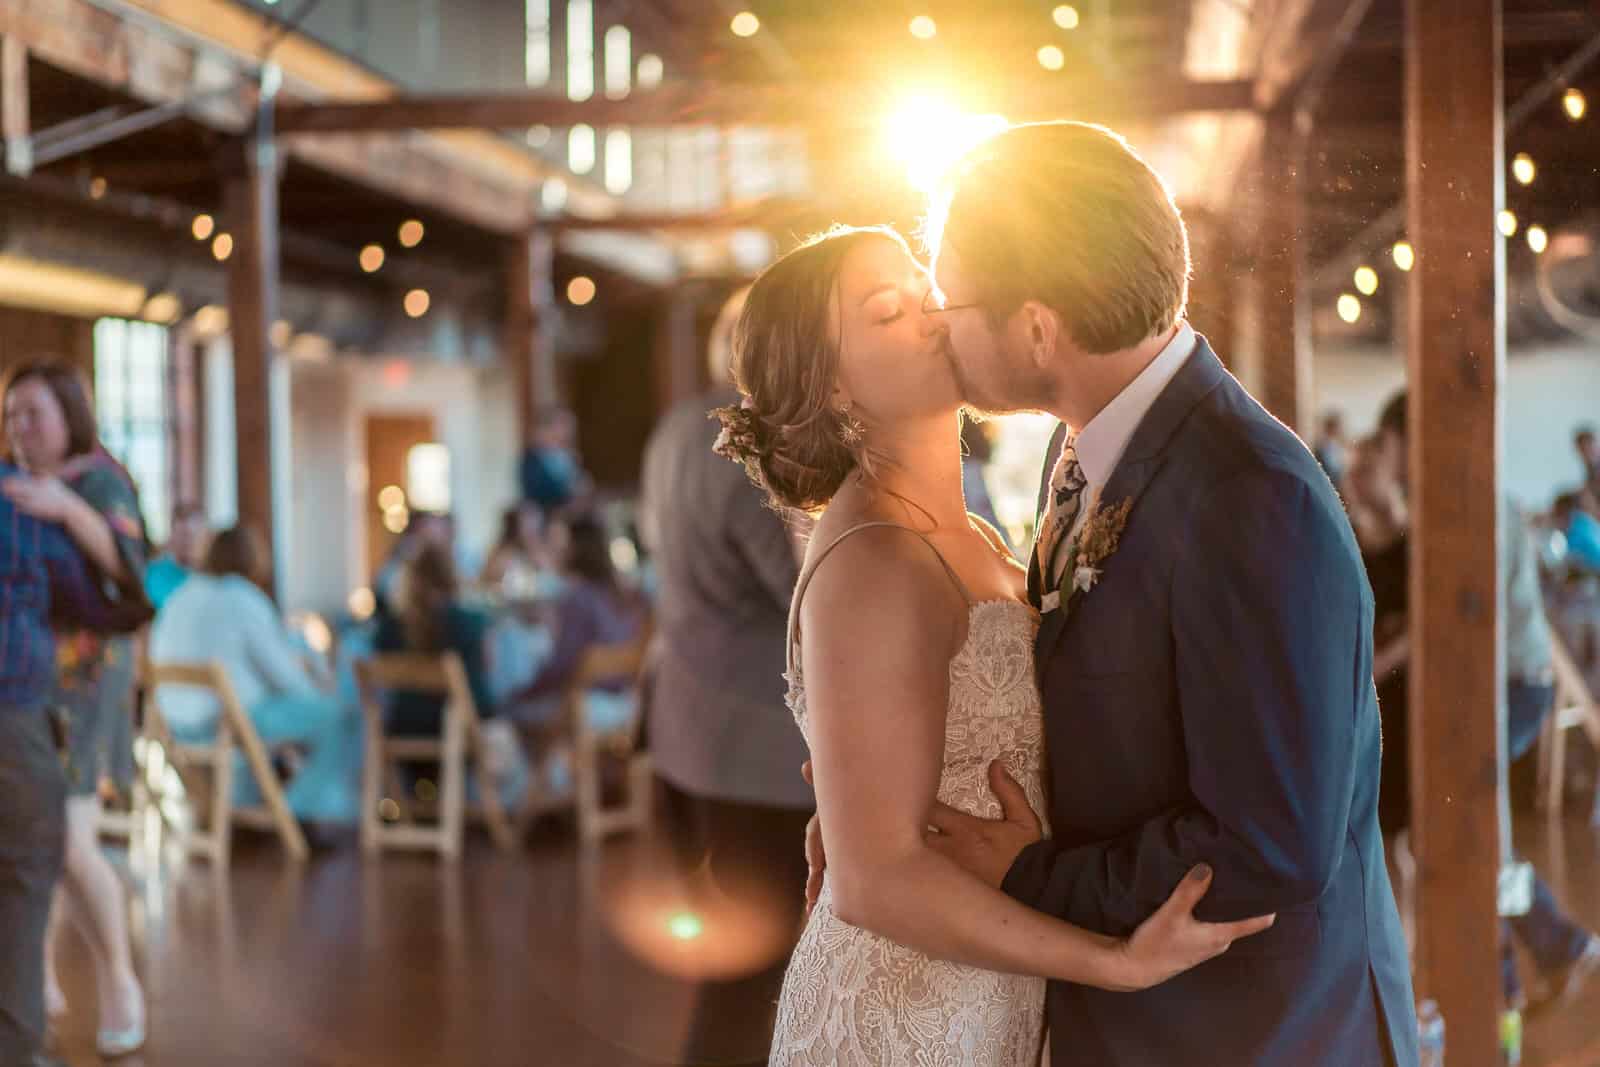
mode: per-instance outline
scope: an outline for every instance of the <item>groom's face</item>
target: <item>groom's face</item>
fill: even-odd
[[[947,349],[961,394],[968,404],[985,412],[998,413],[1032,410],[1040,406],[1037,368],[1026,348],[1024,336],[1012,337],[1019,316],[1000,324],[986,308],[977,305],[977,288],[964,271],[959,254],[942,241],[931,264],[935,288],[943,295],[943,310],[934,313],[946,333]]]

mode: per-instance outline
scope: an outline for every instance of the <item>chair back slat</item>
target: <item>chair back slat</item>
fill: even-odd
[[[231,794],[232,754],[235,744],[244,752],[247,766],[264,799],[265,819],[275,828],[287,852],[296,860],[305,860],[310,854],[303,832],[290,811],[268,749],[250,719],[223,665],[219,662],[156,662],[146,659],[139,670],[147,691],[147,729],[165,744],[171,745],[174,754],[191,762],[211,764],[214,781],[210,831],[195,843],[221,865],[228,863],[230,834],[234,816]],[[176,743],[161,708],[160,694],[162,686],[180,686],[207,690],[216,697],[220,710],[215,737],[211,744]]]

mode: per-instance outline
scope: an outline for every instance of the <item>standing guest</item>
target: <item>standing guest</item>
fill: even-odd
[[[165,552],[150,563],[145,572],[145,591],[152,605],[158,612],[169,597],[190,575],[201,567],[209,533],[203,509],[193,503],[180,506],[174,513]]]
[[[485,586],[498,589],[504,587],[514,590],[529,590],[535,579],[545,568],[545,549],[542,539],[543,515],[537,504],[526,500],[504,512],[500,537],[490,554],[480,575],[480,582]]]
[[[1583,426],[1575,434],[1574,443],[1580,462],[1585,485],[1592,492],[1600,496],[1600,440],[1592,426]]]
[[[1335,487],[1341,487],[1346,476],[1349,450],[1344,428],[1342,415],[1336,412],[1328,412],[1321,420],[1314,454],[1319,464]]]
[[[519,481],[523,499],[533,502],[547,514],[555,514],[588,491],[589,481],[580,464],[576,449],[577,420],[573,413],[563,408],[547,408],[538,415],[527,446],[519,462]]]
[[[804,741],[785,702],[786,629],[789,606],[799,572],[797,547],[785,522],[738,467],[712,452],[719,430],[707,416],[713,409],[739,403],[731,372],[733,336],[748,290],[733,295],[718,316],[709,344],[711,393],[687,402],[666,416],[647,446],[642,474],[641,532],[656,564],[660,651],[651,688],[649,738],[656,769],[682,801],[696,866],[706,862],[723,891],[754,888],[756,902],[775,909],[787,907],[806,872],[798,844],[815,803],[811,791],[793,771],[808,756]],[[775,1002],[782,978],[781,959],[773,969],[750,979],[764,1005]],[[720,1005],[708,991],[695,1013],[698,1026],[712,1027]]]
[[[57,680],[50,704],[67,720],[68,843],[59,907],[89,942],[95,964],[100,1049],[107,1054],[123,1054],[143,1045],[145,1017],[143,991],[134,968],[122,885],[99,846],[100,780],[107,768],[131,769],[131,722],[135,658],[131,639],[70,626],[56,632]],[[63,526],[86,558],[129,600],[144,603],[143,574],[149,550],[136,490],[125,470],[101,447],[87,388],[76,371],[59,363],[37,362],[16,367],[7,378],[3,395],[3,434],[8,457],[27,474],[7,481],[3,492],[22,512]],[[47,991],[54,1014],[67,1010],[58,985],[52,981]]]
[[[45,945],[52,891],[63,871],[66,837],[66,788],[51,732],[49,705],[57,683],[52,625],[113,631],[133,630],[149,616],[143,600],[107,601],[69,536],[60,526],[40,521],[20,511],[5,494],[0,494],[0,791],[5,798],[0,807],[0,960],[0,1063],[34,1067],[56,1064],[41,1053],[45,1029]],[[21,474],[17,468],[0,460],[0,485]]]
[[[243,525],[218,532],[207,549],[202,572],[191,576],[169,599],[152,628],[149,653],[153,662],[220,662],[250,720],[266,745],[296,742],[307,747],[307,757],[284,788],[287,805],[299,820],[332,826],[354,824],[358,813],[358,788],[361,753],[359,716],[317,685],[303,661],[300,648],[261,587],[267,576],[266,553],[254,532]],[[186,687],[164,687],[158,697],[164,717],[178,742],[204,745],[215,737],[221,710],[214,694]],[[238,775],[236,803],[260,803],[253,777]]]
[[[1523,759],[1533,748],[1543,724],[1555,706],[1552,642],[1542,598],[1535,547],[1521,513],[1509,500],[1501,505],[1500,562],[1507,655],[1507,747],[1510,760]],[[1536,875],[1530,913],[1510,921],[1502,941],[1502,983],[1507,1003],[1519,1007],[1525,1003],[1535,1012],[1569,1002],[1600,969],[1600,939],[1564,913],[1548,884]],[[1380,418],[1379,433],[1383,462],[1389,478],[1404,490],[1407,483],[1407,398],[1403,392],[1391,400]],[[1528,950],[1540,978],[1531,999],[1524,996],[1510,943],[1513,936]],[[1400,752],[1398,762],[1405,763],[1406,740],[1390,738],[1391,712],[1384,704],[1385,766]],[[1408,651],[1402,647],[1393,669],[1404,687]],[[1396,582],[1404,585],[1407,570],[1402,536]]]

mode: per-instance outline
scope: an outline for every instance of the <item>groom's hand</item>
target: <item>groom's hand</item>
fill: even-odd
[[[808,867],[808,873],[805,892],[806,898],[805,914],[808,919],[820,895],[826,863],[819,815],[814,814],[808,822],[806,830],[805,851]],[[807,759],[802,766],[802,776],[808,785],[814,785],[811,760]]]
[[[1024,790],[997,759],[989,767],[990,785],[1001,805],[1003,814],[999,820],[984,819],[967,814],[942,803],[936,803],[930,815],[933,831],[925,836],[927,844],[998,890],[1020,852],[1043,837],[1041,823],[1029,804]]]

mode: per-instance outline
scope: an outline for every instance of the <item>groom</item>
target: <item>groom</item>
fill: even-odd
[[[997,769],[991,776],[1008,816],[992,823],[943,808],[934,815],[938,848],[1024,904],[1090,929],[1122,937],[1156,910],[1192,865],[1210,864],[1216,880],[1197,917],[1217,922],[1276,912],[1276,925],[1161,987],[1129,995],[1052,982],[1048,1002],[1052,1067],[1197,1063],[1262,1067],[1413,1067],[1419,1054],[1407,955],[1376,818],[1380,754],[1379,717],[1371,673],[1373,601],[1341,503],[1306,446],[1251,398],[1183,319],[1190,259],[1184,223],[1161,179],[1116,135],[1088,124],[1052,123],[1013,128],[980,146],[962,163],[933,232],[940,311],[967,400],[985,411],[1046,410],[1064,423],[1052,449],[1029,590],[1044,617],[1036,646],[1052,781],[1051,838],[1045,841],[1019,789]]]

